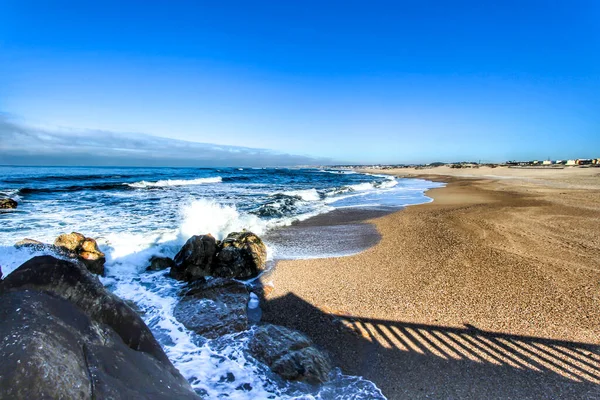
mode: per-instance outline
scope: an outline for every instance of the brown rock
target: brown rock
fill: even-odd
[[[73,232],[69,234],[62,234],[55,240],[54,245],[58,251],[60,253],[72,258],[76,258],[86,266],[90,272],[100,275],[104,275],[105,254],[99,250],[97,243],[94,239],[86,237],[80,233],[76,232]]]
[[[97,253],[101,253],[97,245],[97,242],[93,239],[89,238],[85,238],[81,244],[81,251],[84,252]]]
[[[2,198],[4,199],[0,199],[0,209],[16,209],[18,205],[18,204],[15,200],[8,198]]]
[[[37,249],[43,249],[48,247],[50,246],[46,244],[39,241],[27,238],[26,238],[22,240],[16,243],[15,243],[14,247],[18,248],[25,247],[29,247]]]
[[[54,243],[55,246],[63,248],[72,252],[76,252],[77,253],[85,239],[85,236],[77,232],[73,232],[69,234],[62,234],[57,237]]]

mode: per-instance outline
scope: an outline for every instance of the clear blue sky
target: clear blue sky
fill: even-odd
[[[377,163],[448,161],[473,158],[489,161],[530,158],[600,157],[600,1],[278,1],[267,2],[251,1],[51,1],[4,0],[0,6],[0,110],[35,125],[143,133],[175,139],[271,149],[283,152],[352,162]]]

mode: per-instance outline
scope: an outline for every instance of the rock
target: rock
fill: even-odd
[[[58,236],[55,240],[54,245],[58,247],[62,248],[71,252],[77,253],[81,248],[82,243],[86,240],[85,236],[77,232],[73,232],[69,234],[62,234]]]
[[[18,204],[15,200],[8,198],[2,198],[4,199],[0,199],[0,209],[16,209],[18,205]]]
[[[62,234],[58,236],[54,243],[56,250],[61,254],[72,258],[76,258],[81,262],[93,273],[100,275],[104,275],[104,271],[105,257],[104,253],[100,251],[95,240],[87,237],[77,232],[73,232],[69,234]]]
[[[15,270],[2,281],[0,291],[9,291],[29,289],[46,292],[56,297],[60,297],[74,304],[93,320],[111,327],[131,349],[148,353],[161,361],[168,361],[164,353],[141,318],[124,302],[113,294],[107,291],[98,279],[83,266],[69,261],[61,260],[51,256],[38,256],[29,260]]]
[[[251,232],[245,231],[231,233],[221,242],[217,242],[212,235],[191,236],[175,257],[176,268],[171,268],[170,275],[176,279],[190,282],[200,278],[209,276],[227,278],[248,279],[256,276],[266,268],[266,262],[267,254],[266,247],[260,238]]]
[[[210,276],[218,249],[217,241],[211,234],[205,235],[194,235],[189,239],[175,257],[174,261],[176,265],[174,268],[171,268],[170,275],[175,279],[187,281],[192,281],[206,276]]]
[[[211,338],[242,331],[248,329],[248,320],[246,309],[250,295],[248,290],[244,284],[230,279],[216,278],[206,282],[195,282],[185,294],[181,301],[175,306],[174,313],[175,318],[187,328],[207,338]]]
[[[164,270],[164,269],[176,267],[175,263],[171,258],[167,257],[163,257],[153,256],[150,260],[150,264],[151,265],[146,268],[147,271],[155,271]]]
[[[222,241],[220,250],[217,256],[217,263],[212,272],[213,276],[224,277],[232,277],[240,279],[245,279],[255,277],[266,268],[267,251],[266,247],[260,238],[251,232],[244,230],[244,231],[231,233]]]
[[[118,297],[106,291],[97,278],[80,265],[48,256],[34,257],[14,271],[0,283],[0,354],[0,398],[113,399],[198,399],[188,383],[172,365],[140,317]]]
[[[310,383],[319,383],[327,381],[329,372],[332,368],[328,357],[322,352],[313,346],[312,342],[304,335],[299,332],[280,326],[269,324],[257,326],[249,344],[249,351],[256,358],[270,367],[272,371],[286,379],[304,381]]]
[[[32,248],[38,250],[42,250],[50,248],[50,246],[42,242],[35,240],[27,238],[24,239],[14,244],[14,247],[19,248],[25,247],[30,248]]]
[[[84,239],[81,243],[81,248],[80,253],[86,252],[89,253],[101,253],[97,245],[97,241],[91,238],[84,238]]]

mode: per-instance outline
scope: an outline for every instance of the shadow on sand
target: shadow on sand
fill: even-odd
[[[279,324],[304,332],[320,346],[329,351],[335,363],[347,374],[360,375],[376,383],[388,398],[554,398],[600,398],[600,345],[490,332],[468,325],[461,328],[353,317],[317,308],[292,293],[287,296],[265,300],[263,321]]]

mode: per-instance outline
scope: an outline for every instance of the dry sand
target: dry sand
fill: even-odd
[[[383,237],[378,244],[356,256],[314,260],[280,261],[273,272],[262,280],[272,286],[264,306],[264,320],[304,331],[319,345],[328,351],[344,373],[361,375],[377,384],[387,398],[600,398],[600,169],[530,170],[494,169],[454,170],[442,167],[429,170],[375,171],[405,176],[417,176],[448,183],[447,187],[428,191],[435,202],[412,207],[371,221]]]

